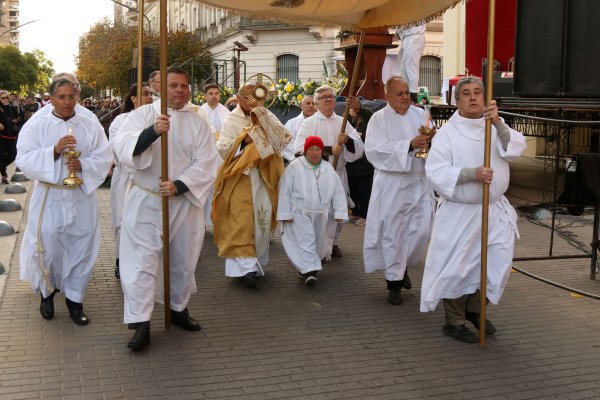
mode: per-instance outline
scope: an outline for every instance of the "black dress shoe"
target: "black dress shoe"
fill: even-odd
[[[443,333],[459,341],[467,343],[475,343],[479,341],[479,338],[463,324],[464,325],[454,325],[444,324],[442,329]]]
[[[249,272],[243,277],[242,278],[243,281],[247,288],[253,288],[256,286],[257,282],[257,272]]]
[[[402,281],[401,281],[403,289],[409,290],[412,288],[412,284],[410,278],[407,273],[407,271],[406,270]]]
[[[133,350],[140,350],[146,347],[150,344],[150,333],[149,335],[150,327],[150,321],[146,321],[133,324],[129,324],[130,328],[135,329],[135,333],[128,343],[127,347]]]
[[[53,301],[56,290],[46,298],[45,299],[42,295],[41,297],[40,310],[40,314],[41,314],[43,318],[48,320],[53,318],[54,314],[54,305]]]
[[[333,245],[332,249],[332,253],[331,256],[333,257],[340,258],[342,257],[342,253],[338,245]]]
[[[115,274],[116,279],[119,279],[120,281],[120,273],[119,262],[119,258],[117,258],[116,261]]]
[[[67,298],[65,298],[68,310],[71,318],[75,324],[80,325],[87,325],[90,321],[83,311],[83,307],[82,303],[78,303],[71,300]]]
[[[75,324],[83,326],[89,324],[90,321],[83,311],[82,309],[80,310],[74,310],[74,311],[70,313],[70,317],[73,321]]]
[[[480,315],[481,314],[467,311],[465,313],[465,319],[470,322],[475,326],[478,331],[480,327]],[[486,336],[490,335],[494,335],[496,333],[496,329],[492,322],[488,319],[486,319],[485,330],[486,332]]]
[[[390,287],[387,299],[388,303],[392,304],[393,305],[397,305],[401,304],[401,288],[400,286]]]
[[[201,330],[201,327],[197,321],[189,315],[188,309],[187,308],[180,312],[175,311],[171,309],[171,322],[176,325],[186,330],[191,331],[197,331]]]

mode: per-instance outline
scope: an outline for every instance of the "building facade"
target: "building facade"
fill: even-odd
[[[18,27],[20,26],[19,13],[19,0],[0,0],[0,45],[13,45],[17,47],[19,46],[19,32]]]

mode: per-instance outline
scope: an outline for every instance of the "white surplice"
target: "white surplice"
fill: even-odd
[[[110,192],[111,226],[111,230],[115,243],[115,257],[119,258],[121,220],[122,219],[125,195],[133,174],[133,169],[121,164],[116,155],[116,153],[113,148],[114,167],[111,182]],[[109,128],[109,141],[111,144],[111,149],[115,138],[117,135],[121,126],[130,113],[120,113],[113,121]]]
[[[226,117],[230,112],[228,108],[218,102],[217,105],[213,110],[208,103],[204,103],[201,107],[207,115],[212,124],[217,132],[221,132],[223,122]]]
[[[130,113],[113,142],[113,147],[121,163],[134,169],[131,186],[126,196],[121,228],[120,261],[121,282],[124,294],[125,306],[124,323],[142,322],[150,320],[155,300],[163,303],[162,260],[162,198],[159,194],[159,178],[161,174],[161,138],[155,141],[139,155],[132,156],[141,132],[153,124],[160,113],[160,102],[139,107]],[[204,229],[203,208],[215,179],[217,154],[214,143],[214,138],[206,121],[186,106],[180,110],[168,110],[170,117],[170,127],[168,138],[169,179],[173,181],[179,180],[187,186],[189,191],[169,198],[170,262],[170,308],[177,312],[185,309],[191,295],[197,291],[194,273],[204,239]]]
[[[282,241],[287,254],[295,268],[301,273],[305,273],[322,269],[321,260],[326,257],[333,244],[331,240],[325,237],[325,230],[330,210],[334,219],[348,220],[346,198],[339,177],[330,164],[323,161],[315,169],[304,156],[292,161],[286,169],[279,186],[279,200],[277,214],[277,221],[294,221],[285,223],[283,228]]]
[[[309,136],[318,136],[322,139],[324,146],[332,146],[337,145],[343,119],[342,117],[334,113],[328,118],[318,110],[316,113],[302,122],[296,136],[294,151],[303,153],[305,140]],[[356,130],[348,123],[344,132],[354,141],[355,152],[353,153],[348,150],[346,146],[342,146],[342,154],[339,156],[336,171],[339,176],[347,198],[349,207],[353,207],[353,203],[350,199],[347,174],[345,166],[346,162],[352,162],[361,158],[364,153],[364,144]],[[342,224],[337,223],[330,214],[327,226],[327,237],[333,240],[333,244],[338,245]],[[330,154],[329,161],[333,165],[334,156]]]
[[[483,165],[484,151],[484,119],[469,119],[461,117],[457,111],[435,135],[426,163],[426,173],[440,197],[437,209],[425,266],[421,294],[421,312],[433,311],[440,299],[453,299],[478,291],[480,284],[480,274],[482,195],[482,184],[476,181],[457,183],[462,168],[476,168]],[[496,129],[492,125],[490,167],[495,171],[489,189],[488,254],[487,275],[487,298],[495,305],[500,300],[511,270],[515,237],[518,237],[517,214],[504,195],[509,185],[509,161],[520,156],[526,148],[526,142],[522,134],[510,128],[510,139],[505,151],[497,135]]]
[[[401,115],[388,105],[371,117],[367,130],[365,149],[367,159],[375,168],[372,190],[365,231],[363,252],[365,272],[369,273],[381,269],[385,269],[385,279],[389,281],[399,281],[403,279],[407,266],[415,267],[429,238],[432,224],[435,200],[433,190],[425,175],[425,160],[414,156],[418,149],[409,152],[410,142],[418,133],[424,113],[422,109],[411,106],[405,115]]]
[[[54,107],[51,103],[41,108],[32,115],[30,119],[35,119],[51,114],[54,109]],[[79,115],[85,116],[91,118],[93,117],[97,119],[97,116],[93,112],[78,103],[75,106],[75,113]]]
[[[104,181],[112,163],[111,149],[103,129],[95,116],[90,118],[77,113],[67,121],[58,118],[50,112],[24,124],[18,139],[16,163],[25,175],[33,181],[33,190],[29,204],[28,219],[20,250],[20,276],[22,280],[29,280],[33,289],[40,292],[46,298],[54,288],[59,289],[71,300],[79,303],[83,302],[85,290],[95,263],[100,245],[99,211],[96,190]],[[75,149],[80,152],[81,171],[77,173],[83,180],[83,185],[71,188],[63,186],[63,179],[69,175],[63,156],[54,160],[54,147],[62,137],[68,133],[69,127],[77,141]],[[44,279],[44,272],[48,272],[48,279]]]

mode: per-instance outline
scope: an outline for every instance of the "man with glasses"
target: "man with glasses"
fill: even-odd
[[[161,79],[160,70],[154,70],[149,76],[149,80],[148,82],[152,92],[152,96],[154,101],[155,101],[160,98],[160,93]]]
[[[24,126],[18,138],[16,164],[27,176],[35,182],[29,208],[28,220],[20,251],[21,280],[29,280],[34,291],[41,293],[40,313],[44,319],[52,319],[54,315],[54,296],[59,291],[64,294],[71,319],[78,325],[87,325],[89,320],[83,310],[84,295],[100,246],[100,232],[98,203],[95,191],[104,180],[112,162],[112,152],[102,128],[94,117],[87,117],[75,111],[78,95],[72,80],[65,78],[60,78],[52,83],[49,90],[51,97],[51,112],[31,118]],[[66,186],[62,182],[70,173],[76,173],[83,181],[82,185]],[[72,148],[81,153],[78,158],[66,161],[62,152]]]
[[[80,84],[75,74],[68,72],[64,72],[53,75],[52,82],[61,79],[67,79],[71,81],[75,90],[75,94],[77,98],[75,108],[74,110],[76,114],[80,114],[84,115],[88,117],[93,117],[97,120],[95,116],[94,112],[79,104],[79,98],[81,91]],[[35,113],[32,116],[30,120],[33,120],[40,117],[51,113],[54,109],[51,103],[46,106],[41,108]]]
[[[334,112],[336,96],[332,88],[325,84],[316,90],[314,96],[317,112],[301,124],[295,140],[295,152],[302,152],[304,148],[304,142],[308,136],[320,136],[324,144],[323,157],[333,164],[334,156],[339,156],[336,170],[340,178],[347,197],[349,200],[349,188],[345,164],[360,159],[364,153],[364,144],[356,130],[348,123],[344,132],[340,132],[343,118]],[[341,257],[342,254],[338,244],[342,226],[333,217],[331,213],[327,225],[326,245],[330,250],[326,256],[328,260],[332,257]]]

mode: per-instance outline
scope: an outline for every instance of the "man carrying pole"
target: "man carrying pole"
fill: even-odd
[[[170,264],[171,273],[170,286],[170,316],[173,323],[187,330],[196,331],[201,327],[188,313],[187,304],[192,293],[196,291],[194,274],[204,237],[204,207],[216,175],[217,152],[214,143],[214,138],[206,121],[186,107],[190,96],[188,74],[183,70],[173,66],[167,70],[167,84],[166,97],[169,115],[162,115],[159,102],[137,108],[124,123],[113,145],[120,161],[134,170],[131,187],[126,196],[121,229],[121,281],[124,293],[125,311],[124,322],[137,331],[127,346],[135,351],[149,345],[149,330],[154,301],[163,302],[161,294],[162,277],[160,273],[161,257],[164,247],[161,223],[161,198],[169,198]],[[167,179],[160,181],[162,163],[161,156],[161,138],[167,135],[172,139],[168,150],[171,159]]]
[[[465,321],[471,322],[479,329],[481,301],[489,301],[496,305],[501,297],[511,269],[515,237],[518,237],[517,214],[504,195],[509,183],[509,161],[520,156],[527,147],[522,134],[508,127],[499,116],[495,101],[485,108],[483,83],[475,77],[466,77],[459,82],[455,93],[458,109],[448,122],[435,134],[425,168],[427,176],[440,196],[425,266],[421,294],[421,312],[433,311],[441,298],[443,302],[446,315],[442,333],[464,342],[475,343],[480,339],[466,327]],[[482,216],[482,194],[484,183],[489,185],[489,210],[487,298],[483,300],[480,295],[480,267]],[[492,123],[490,168],[484,167],[484,125],[488,118]],[[485,326],[486,334],[491,335],[497,330],[488,319]]]

